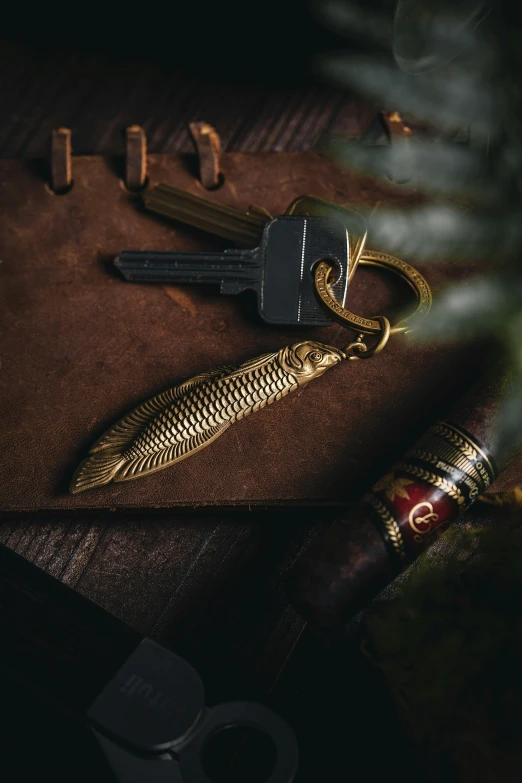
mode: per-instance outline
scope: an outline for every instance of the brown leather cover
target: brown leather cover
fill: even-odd
[[[216,365],[237,363],[305,337],[344,346],[351,337],[340,325],[320,330],[276,329],[259,321],[253,296],[220,297],[213,288],[147,286],[123,282],[112,270],[110,261],[121,249],[219,249],[219,242],[144,212],[137,196],[126,191],[111,160],[97,157],[73,158],[74,187],[67,195],[55,196],[44,184],[34,165],[15,160],[0,161],[0,291],[1,333],[0,408],[2,412],[0,478],[0,510],[16,510],[257,504],[341,503],[360,494],[464,390],[476,372],[479,351],[415,346],[395,337],[381,355],[369,361],[346,362],[306,388],[237,424],[207,449],[180,464],[143,479],[108,486],[75,496],[68,495],[68,483],[77,464],[105,428],[142,400],[175,383]],[[298,195],[310,194],[344,203],[414,203],[419,197],[409,189],[376,184],[340,169],[315,152],[264,154],[224,154],[222,160],[224,187],[214,192],[204,191],[181,158],[162,155],[149,157],[149,184],[164,182],[242,209],[257,203],[277,215]],[[352,309],[367,315],[385,313],[408,300],[402,285],[375,271],[358,270],[349,296]],[[436,265],[423,269],[435,291],[447,282],[448,272]],[[499,488],[506,488],[521,472],[517,463]],[[469,268],[452,274],[469,275]]]

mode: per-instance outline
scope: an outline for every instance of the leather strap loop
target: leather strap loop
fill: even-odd
[[[55,194],[63,194],[69,191],[72,186],[71,139],[71,130],[67,128],[62,127],[52,131],[50,163],[51,175],[50,187]]]
[[[205,189],[213,189],[218,187],[222,180],[220,168],[221,144],[219,135],[214,128],[205,122],[193,122],[189,124],[189,130],[195,145],[199,161],[199,171],[201,183]]]
[[[144,129],[137,125],[133,125],[126,128],[125,135],[125,184],[128,190],[133,191],[139,191],[145,186],[147,177],[147,146],[146,135]]]

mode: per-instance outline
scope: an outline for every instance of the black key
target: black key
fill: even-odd
[[[324,326],[333,323],[319,305],[314,292],[313,268],[320,259],[332,260],[337,268],[337,277],[331,288],[336,299],[344,306],[347,289],[350,258],[350,245],[348,232],[343,222],[335,218],[292,216],[285,216],[271,219],[264,230],[260,246],[253,250],[228,249],[221,253],[191,253],[124,251],[115,260],[115,264],[127,281],[178,284],[196,283],[220,285],[220,294],[236,294],[251,288],[257,293],[260,316],[267,322],[280,325]]]

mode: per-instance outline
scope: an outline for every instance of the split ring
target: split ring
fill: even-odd
[[[411,327],[411,321],[417,318],[426,316],[431,307],[432,297],[430,288],[426,280],[415,268],[403,261],[387,254],[376,251],[365,250],[360,257],[359,263],[363,265],[374,266],[392,271],[408,283],[416,297],[417,306],[412,314],[403,319],[389,330],[391,334],[402,333],[409,331]],[[334,320],[359,333],[373,335],[382,334],[383,326],[381,319],[361,317],[342,306],[329,292],[328,281],[334,267],[327,261],[323,260],[318,263],[314,271],[314,279],[316,295],[324,308]]]

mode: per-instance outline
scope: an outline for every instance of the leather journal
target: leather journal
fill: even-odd
[[[259,319],[254,295],[223,297],[213,287],[128,284],[115,271],[111,260],[122,250],[219,250],[225,245],[219,240],[144,211],[139,196],[124,189],[113,160],[97,157],[74,157],[72,190],[57,196],[44,184],[37,167],[28,161],[0,161],[0,306],[1,334],[0,405],[1,413],[0,510],[6,511],[102,508],[140,508],[212,505],[338,505],[360,495],[468,386],[480,367],[480,347],[418,345],[400,336],[392,339],[384,352],[370,361],[346,362],[307,388],[238,423],[209,448],[172,467],[138,481],[113,484],[72,497],[67,488],[75,468],[101,433],[136,404],[189,377],[223,364],[236,364],[301,339],[314,339],[340,346],[349,342],[352,334],[339,325],[318,329],[270,327]],[[334,162],[314,152],[295,153],[223,154],[221,189],[207,192],[193,176],[184,157],[149,155],[149,187],[162,182],[243,210],[255,203],[277,216],[298,196],[308,194],[350,206],[384,204],[404,206],[418,202],[421,196],[406,187],[378,183],[339,168]],[[359,268],[348,292],[349,308],[368,316],[393,313],[409,304],[407,286],[380,271]],[[471,274],[470,266],[449,269],[435,263],[418,265],[436,294],[451,279]],[[493,488],[506,489],[516,483],[521,470],[518,462]]]

